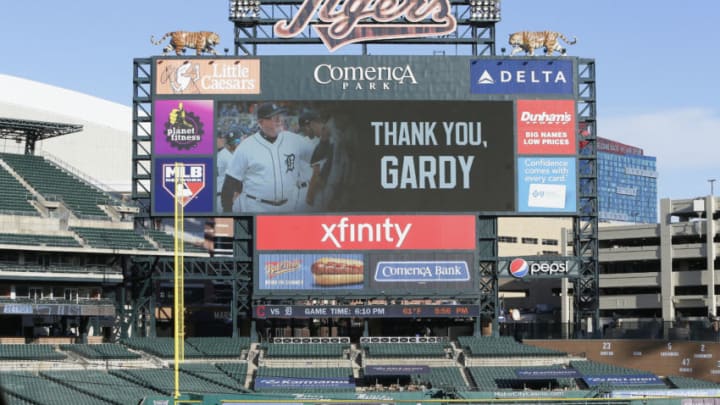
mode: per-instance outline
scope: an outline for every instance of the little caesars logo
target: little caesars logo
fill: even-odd
[[[399,85],[410,84],[417,84],[417,81],[410,65],[400,66],[336,66],[329,64],[321,64],[316,66],[313,73],[313,77],[316,83],[324,85],[335,83],[340,83],[343,90],[390,90]]]
[[[347,44],[375,40],[440,36],[452,33],[457,28],[457,22],[452,14],[450,0],[408,0],[400,2],[393,0],[305,0],[299,7],[292,20],[281,20],[274,25],[274,32],[278,37],[291,38],[303,33],[310,22],[320,38],[329,50],[333,51]],[[312,19],[317,14],[317,20]]]

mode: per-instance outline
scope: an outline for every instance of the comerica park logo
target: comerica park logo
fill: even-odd
[[[177,108],[172,109],[169,114],[164,126],[164,134],[168,143],[180,150],[189,150],[195,148],[202,139],[204,133],[203,124],[198,116],[191,111],[186,110],[183,103],[179,102]]]
[[[180,180],[178,184],[179,198],[181,205],[185,207],[205,188],[206,180],[206,169],[205,164],[195,163],[187,163],[183,164],[162,164],[163,182],[163,188],[175,199],[175,191],[176,187],[175,182],[177,176]]]
[[[531,276],[536,275],[545,275],[550,276],[568,274],[568,267],[566,262],[536,262],[528,263],[525,259],[517,258],[510,262],[508,269],[510,275],[516,278],[523,278],[529,275]]]

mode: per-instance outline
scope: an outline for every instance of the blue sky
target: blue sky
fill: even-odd
[[[711,191],[707,179],[716,178],[716,195],[720,193],[720,109],[718,77],[720,57],[713,45],[720,3],[712,1],[678,3],[665,0],[595,0],[503,0],[502,20],[497,27],[498,50],[506,46],[509,33],[521,30],[555,30],[578,39],[578,44],[568,47],[569,55],[595,58],[597,67],[598,131],[601,136],[644,148],[647,155],[658,157],[659,197],[682,198],[706,195]],[[172,30],[210,30],[220,33],[222,40],[219,51],[226,47],[232,49],[232,25],[228,20],[228,0],[125,0],[121,1],[83,0],[62,1],[40,0],[39,2],[5,1],[0,12],[0,32],[4,36],[0,73],[21,77],[78,91],[127,105],[132,101],[132,58],[158,55],[163,47],[150,44],[150,36],[159,37]],[[433,48],[426,47],[414,52],[432,54]],[[275,49],[277,53],[297,53],[290,49]]]

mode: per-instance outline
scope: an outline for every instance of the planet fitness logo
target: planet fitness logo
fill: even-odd
[[[528,262],[521,258],[518,258],[511,261],[509,268],[510,275],[516,278],[523,278],[528,275],[529,271],[529,267]]]
[[[189,150],[195,148],[201,140],[204,134],[203,125],[199,117],[192,112],[185,110],[183,103],[179,102],[177,108],[172,109],[168,116],[168,120],[165,124],[165,131],[166,140],[174,147],[180,150]]]

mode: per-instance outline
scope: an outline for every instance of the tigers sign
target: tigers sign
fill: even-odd
[[[452,14],[449,0],[411,0],[400,2],[393,0],[304,0],[292,20],[281,20],[274,25],[274,32],[278,37],[291,38],[303,33],[315,14],[320,22],[314,23],[313,27],[322,41],[331,52],[345,45],[370,40],[379,40],[439,36],[449,34],[456,30],[457,22]],[[403,22],[391,23],[391,21],[406,20]]]

